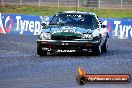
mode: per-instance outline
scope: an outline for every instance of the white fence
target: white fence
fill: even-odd
[[[0,0],[0,3],[3,4],[19,5],[33,5],[38,6],[36,5],[41,6],[55,6],[62,7],[60,6],[73,7],[77,7],[75,6],[79,7],[83,7],[98,8],[117,8],[122,9],[126,8],[128,9],[132,9],[132,0]]]

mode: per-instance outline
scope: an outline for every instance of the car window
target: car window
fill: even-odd
[[[60,15],[55,15],[51,21],[50,24],[62,24],[60,23],[67,25],[80,25],[91,26],[95,26],[93,25],[97,24],[97,20],[96,19],[93,15],[83,14],[58,14]]]
[[[94,17],[93,16],[92,23],[93,21],[93,26],[96,27],[100,26],[99,25],[99,24],[98,20]]]

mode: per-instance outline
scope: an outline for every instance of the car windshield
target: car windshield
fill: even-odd
[[[82,25],[92,27],[95,25],[97,25],[97,21],[95,17],[95,16],[87,14],[58,14],[60,15],[55,15],[52,20],[51,19],[50,25],[55,25],[59,24],[68,25]]]

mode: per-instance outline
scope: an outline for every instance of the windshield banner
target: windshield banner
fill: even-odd
[[[0,33],[7,34],[15,34],[32,35],[39,35],[41,33],[42,29],[42,27],[41,23],[49,24],[49,22],[52,18],[52,16],[34,16],[30,15],[16,14],[1,14],[0,12]],[[106,25],[107,28],[109,33],[109,36],[112,38],[128,39],[132,39],[132,19],[115,18],[100,18],[100,19],[102,23],[102,24]]]

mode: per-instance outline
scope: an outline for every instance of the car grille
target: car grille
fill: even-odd
[[[52,36],[51,39],[54,40],[70,40],[77,39],[81,39],[81,37],[79,36]]]

